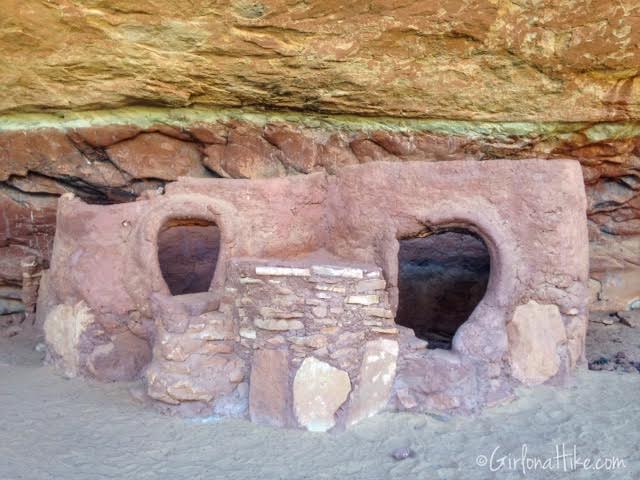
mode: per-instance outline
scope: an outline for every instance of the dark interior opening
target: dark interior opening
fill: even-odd
[[[172,295],[178,295],[205,292],[209,290],[216,268],[220,245],[220,230],[214,223],[195,219],[181,219],[171,221],[165,224],[158,236],[158,258],[162,274]]]
[[[479,236],[466,229],[445,229],[425,236],[400,240],[398,285],[399,291],[399,303],[396,318],[396,323],[414,330],[416,336],[429,342],[428,348],[450,349],[452,340],[457,330],[468,318],[485,294],[490,274],[490,255],[485,243]]]

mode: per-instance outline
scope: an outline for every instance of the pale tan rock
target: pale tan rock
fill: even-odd
[[[253,329],[245,328],[241,328],[239,331],[239,335],[244,338],[251,339],[256,339],[256,331]]]
[[[360,371],[360,380],[353,393],[350,404],[347,424],[352,425],[366,418],[373,416],[384,408],[388,402],[395,377],[397,359],[399,350],[398,342],[386,339],[380,339],[366,343]]]
[[[327,338],[323,335],[318,334],[305,337],[289,337],[289,341],[294,344],[300,346],[304,346],[309,348],[318,349],[323,348],[327,346]]]
[[[572,316],[569,320],[566,327],[567,341],[567,349],[569,356],[569,366],[572,370],[584,357],[585,350],[586,326],[586,322],[579,318]]]
[[[205,387],[189,379],[185,379],[174,383],[167,387],[167,391],[168,395],[177,400],[182,401],[209,401],[213,399],[213,394]]]
[[[559,309],[556,305],[540,304],[532,300],[526,304],[517,306],[512,320],[508,323],[507,328],[509,340],[509,353],[512,375],[524,384],[533,385],[542,383],[549,379],[559,371],[560,361],[557,351],[558,345],[566,341],[566,335]]]
[[[364,310],[367,314],[375,317],[386,318],[393,318],[393,313],[389,310],[384,308],[378,307],[366,307]]]
[[[351,390],[351,382],[347,373],[313,357],[307,357],[303,362],[296,373],[293,385],[293,391],[294,411],[299,424],[311,431],[326,431],[335,425],[335,414],[339,407],[343,404]]]
[[[74,377],[80,372],[80,350],[81,337],[88,327],[96,321],[89,307],[82,301],[74,305],[60,304],[53,308],[46,317],[44,324],[45,341],[48,347],[59,360],[55,362],[67,377]]]
[[[375,326],[371,327],[371,331],[378,333],[390,335],[393,335],[398,333],[398,329],[396,328],[382,328]]]
[[[313,274],[323,276],[337,277],[355,279],[359,279],[363,278],[363,272],[361,269],[345,267],[343,268],[339,267],[325,266],[312,266],[311,270]]]
[[[366,279],[368,280],[363,280],[357,283],[355,289],[357,293],[367,292],[384,289],[386,286],[386,281],[382,279]]]
[[[346,303],[353,304],[365,305],[366,306],[375,304],[379,303],[379,295],[353,295],[346,298]]]
[[[256,275],[267,276],[299,276],[303,277],[310,276],[311,273],[309,269],[305,268],[284,267],[266,266],[257,266],[256,269]]]
[[[317,290],[326,291],[337,293],[345,293],[347,289],[343,286],[337,285],[333,285],[317,284],[315,287]]]
[[[260,310],[260,314],[265,317],[275,318],[280,319],[286,319],[284,320],[300,318],[304,317],[304,313],[295,311],[284,311],[276,309],[272,307],[261,307]]]
[[[266,330],[276,331],[299,330],[304,328],[304,324],[298,320],[282,320],[259,318],[259,317],[254,319],[254,325],[259,328]]]
[[[213,340],[224,340],[233,338],[233,323],[226,315],[220,312],[211,312],[199,316],[198,319],[204,324],[204,328],[195,335],[197,338],[208,341]]]

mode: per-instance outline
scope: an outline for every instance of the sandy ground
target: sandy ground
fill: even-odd
[[[580,371],[574,384],[566,390],[546,387],[521,392],[521,398],[510,404],[496,407],[474,417],[451,418],[391,413],[373,417],[345,433],[333,435],[271,429],[236,420],[193,421],[163,416],[134,402],[126,392],[129,385],[99,384],[79,379],[65,380],[40,363],[40,356],[30,344],[13,340],[0,342],[0,480],[29,479],[84,480],[105,479],[387,479],[513,479],[517,478],[640,479],[640,374]],[[626,466],[595,471],[572,463],[574,445],[580,461],[618,457]],[[415,455],[399,462],[390,455],[399,447],[411,447]],[[522,457],[523,444],[527,447],[525,472],[516,461]],[[557,458],[557,445],[561,454],[564,443],[564,459]]]

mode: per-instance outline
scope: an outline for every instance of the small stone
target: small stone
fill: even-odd
[[[327,346],[327,340],[325,336],[321,335],[311,335],[306,337],[289,337],[289,341],[295,345],[300,346],[316,349],[322,348]]]
[[[381,279],[366,279],[368,280],[363,280],[357,283],[354,290],[358,293],[367,292],[371,291],[382,290],[386,288],[386,282]]]
[[[251,339],[255,339],[256,337],[256,331],[252,329],[244,328],[240,328],[239,333],[240,336],[244,338]]]
[[[398,333],[398,329],[396,328],[388,328],[372,327],[371,330],[378,333],[385,334],[393,335]]]
[[[249,277],[241,277],[240,279],[240,283],[243,284],[263,284],[264,282],[262,280]]]
[[[374,271],[366,273],[366,277],[369,278],[381,278],[381,272],[379,271]]]
[[[395,460],[400,461],[415,456],[415,453],[411,448],[407,447],[402,447],[394,450],[391,455]]]
[[[282,336],[280,335],[276,335],[266,340],[266,343],[276,346],[284,345],[286,343],[286,339]]]
[[[365,320],[362,323],[363,325],[368,326],[373,326],[380,327],[383,325],[381,321]]]
[[[366,307],[364,310],[366,314],[370,315],[371,316],[382,318],[393,318],[393,314],[390,310],[380,307]]]
[[[259,328],[266,330],[277,331],[298,330],[304,328],[304,324],[298,320],[277,320],[273,319],[255,318],[254,321],[254,325]]]
[[[413,336],[406,341],[405,339],[406,344],[405,346],[408,350],[413,351],[424,350],[428,348],[428,343],[426,340]]]
[[[325,326],[327,327],[322,327],[320,330],[322,334],[332,335],[338,332],[338,328],[335,326]]]
[[[359,279],[363,278],[363,270],[355,268],[342,268],[326,266],[312,266],[311,270],[314,274],[324,276],[338,277],[347,278]]]
[[[343,286],[333,285],[321,284],[317,284],[316,286],[315,284],[315,289],[323,291],[327,291],[336,293],[340,293],[342,294],[346,293],[346,288]]]
[[[353,304],[358,304],[367,306],[379,303],[379,295],[353,295],[346,298],[346,303]]]
[[[279,286],[277,289],[277,294],[289,296],[294,294],[294,291],[288,288]]]
[[[339,323],[336,319],[330,318],[315,318],[314,323],[318,325],[331,326],[335,326]]]
[[[316,295],[317,298],[322,299],[330,299],[332,298],[330,294],[323,292],[317,292]]]
[[[310,269],[306,268],[278,267],[264,266],[257,266],[255,271],[257,275],[268,276],[284,276],[303,277],[307,277],[311,275]]]
[[[326,306],[317,306],[312,308],[312,311],[313,315],[319,318],[323,318],[327,316],[327,310]]]
[[[325,346],[314,351],[314,355],[317,357],[325,357],[329,355],[328,349]]]
[[[300,312],[292,311],[291,312],[287,311],[280,311],[270,307],[262,307],[259,311],[262,316],[267,318],[288,319],[295,319],[304,317],[304,313]]]

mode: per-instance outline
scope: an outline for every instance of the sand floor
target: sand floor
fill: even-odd
[[[580,371],[575,384],[566,390],[544,387],[522,393],[522,397],[513,403],[488,410],[475,417],[451,418],[391,413],[373,417],[345,433],[331,435],[271,429],[236,420],[193,421],[163,416],[136,403],[127,393],[128,385],[100,384],[79,379],[66,380],[40,364],[40,355],[29,345],[14,342],[0,345],[0,480],[29,479],[84,480],[105,479],[387,479],[512,479],[519,478],[640,479],[640,374]],[[571,472],[574,445],[580,460],[616,457],[624,461],[624,468],[608,463],[609,469],[588,470],[579,465]],[[410,447],[416,455],[401,461],[394,460],[390,453],[398,447]],[[521,458],[524,444],[527,448],[525,473],[514,461]],[[564,445],[564,460],[557,458],[557,449]],[[497,447],[493,462],[489,459]]]

